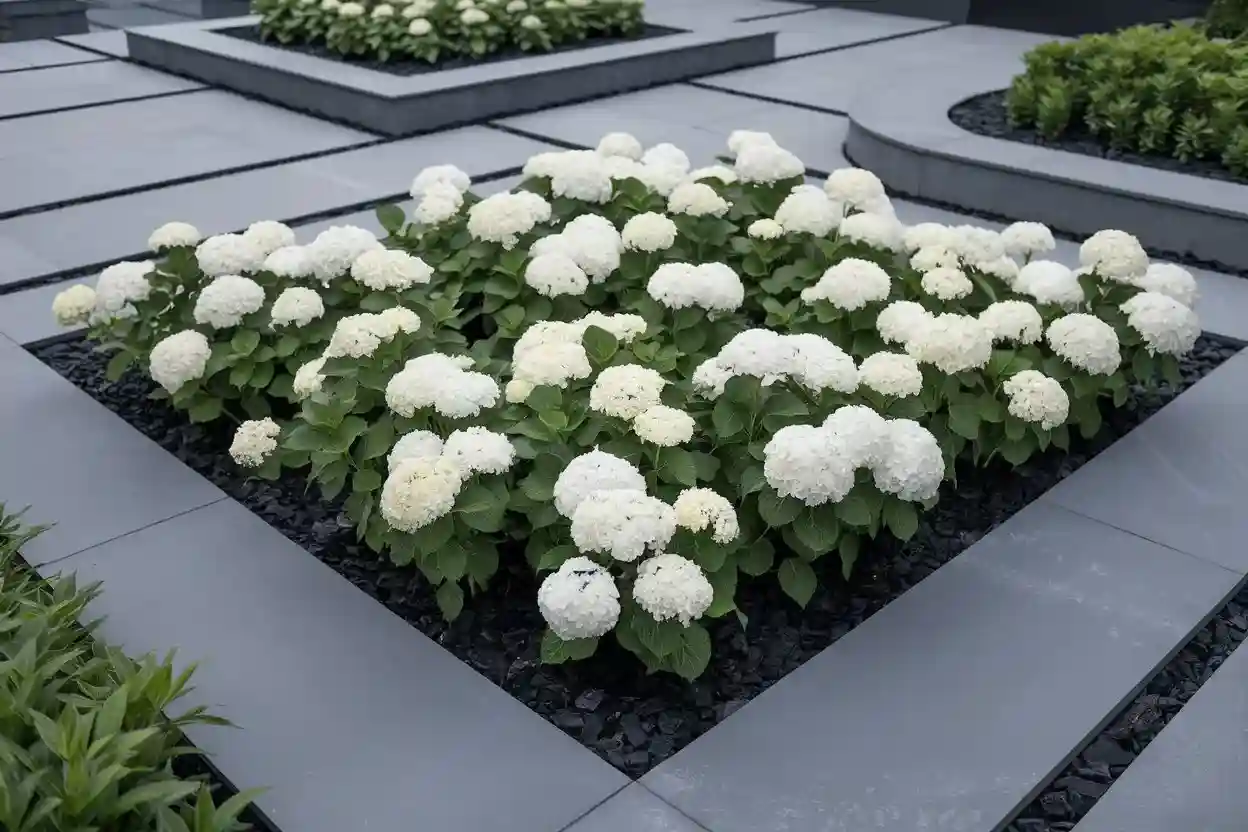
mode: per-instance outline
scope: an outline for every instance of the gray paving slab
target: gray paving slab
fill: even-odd
[[[1034,503],[715,728],[640,780],[671,805],[714,832],[789,832],[939,830],[989,832],[999,828],[1034,792],[1242,582],[1239,574],[1045,504]]]
[[[128,44],[124,31],[110,29],[106,31],[94,31],[87,34],[61,37],[60,41],[69,44],[75,44],[97,52],[124,58],[129,56]]]
[[[706,830],[665,803],[640,784],[634,783],[618,793],[570,826],[565,832],[706,832]]]
[[[1243,789],[1248,772],[1248,650],[1240,649],[1230,656],[1077,825],[1075,832],[1242,832],[1248,825],[1248,790]]]
[[[34,564],[46,563],[221,499],[223,493],[12,342],[0,336],[0,388],[6,391],[0,416],[0,497],[11,509],[31,505],[30,522],[57,524],[27,547],[24,554]]]
[[[200,93],[119,104],[85,111],[73,111],[0,122],[0,179],[6,183],[0,194],[0,214],[147,185],[362,143],[373,139],[367,134],[216,90]]]
[[[809,4],[797,2],[782,2],[778,0],[663,0],[646,4],[645,14],[647,21],[656,24],[694,30],[715,26],[719,26],[746,18],[806,10],[810,8]]]
[[[55,283],[19,292],[0,295],[0,335],[18,344],[25,345],[63,334],[67,331],[58,326],[51,312],[51,304],[56,295],[72,283]]]
[[[1041,499],[1244,574],[1248,572],[1248,517],[1242,509],[1248,496],[1248,431],[1243,430],[1242,415],[1248,408],[1248,353],[1238,354],[1103,453],[1094,464],[1049,490]]]
[[[752,31],[777,31],[777,57],[790,58],[816,52],[846,47],[887,38],[898,38],[947,25],[940,21],[836,8],[822,8],[800,13],[740,23],[739,27]]]
[[[715,156],[727,153],[726,140],[734,128],[770,131],[781,144],[799,156],[810,168],[827,171],[848,165],[841,152],[848,123],[841,117],[747,98],[687,85],[672,85],[501,120],[501,124],[535,134],[593,147],[606,132],[621,131],[631,132],[646,145],[669,141],[685,150],[696,165],[713,163]]]
[[[96,61],[100,61],[100,56],[51,41],[37,40],[8,43],[0,43],[0,72],[5,72]]]
[[[115,8],[96,8],[88,10],[87,17],[90,23],[118,29],[124,29],[180,23],[186,23],[188,16],[156,8],[135,5]]]
[[[100,634],[132,653],[177,649],[180,659],[200,661],[192,704],[207,704],[239,725],[240,731],[211,728],[187,732],[234,783],[270,787],[258,805],[279,828],[301,832],[418,829],[422,832],[555,832],[629,783],[627,778],[492,684],[240,505],[229,499],[87,551],[55,566],[84,580],[102,581],[106,591],[88,613],[106,617]]]
[[[259,219],[291,220],[405,193],[415,173],[428,164],[453,163],[475,177],[521,166],[530,156],[553,147],[483,127],[468,127],[330,155],[313,159],[102,200],[0,221],[0,255],[10,250],[17,261],[0,258],[0,285],[112,261],[141,254],[151,230],[173,219],[194,223],[203,233],[221,233],[242,228]]]
[[[106,104],[126,99],[204,89],[202,84],[118,61],[92,64],[79,64],[48,68],[37,72],[0,75],[0,118],[67,108]]]

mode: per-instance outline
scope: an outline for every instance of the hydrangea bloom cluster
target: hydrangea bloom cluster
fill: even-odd
[[[98,277],[95,289],[95,305],[90,315],[92,323],[101,323],[132,318],[137,314],[134,304],[148,299],[151,292],[151,284],[148,278],[156,267],[151,261],[119,263],[105,268]]]
[[[312,243],[307,246],[306,251],[313,276],[324,285],[328,285],[331,281],[346,274],[354,262],[365,252],[382,249],[383,245],[371,231],[353,226],[333,226],[319,233]]]
[[[1045,334],[1046,340],[1055,353],[1076,368],[1092,375],[1109,375],[1116,371],[1122,362],[1119,340],[1113,328],[1096,316],[1083,313],[1072,313],[1059,318],[1050,324]]]
[[[539,589],[537,598],[539,610],[553,633],[565,640],[585,639],[601,637],[614,628],[620,616],[619,590],[610,572],[587,557],[579,556],[567,559],[557,571],[546,577]]]
[[[420,258],[401,251],[385,249],[371,249],[361,254],[352,264],[350,271],[352,277],[362,285],[375,291],[402,291],[419,284],[428,284],[432,278],[433,270]]]
[[[1057,381],[1034,370],[1023,370],[1006,380],[1002,388],[1009,398],[1008,409],[1010,414],[1025,421],[1039,424],[1041,428],[1048,430],[1063,424],[1068,416],[1070,403],[1068,395]]]
[[[1197,317],[1193,311],[1171,296],[1157,292],[1143,291],[1121,304],[1120,309],[1126,313],[1128,323],[1141,337],[1149,354],[1184,355],[1192,350],[1201,332],[1201,328]]]
[[[801,299],[808,303],[825,300],[841,310],[855,311],[871,303],[887,300],[891,289],[891,279],[887,272],[876,263],[856,258],[846,258],[825,271],[816,284],[802,290]]]
[[[149,360],[149,370],[151,377],[169,393],[176,393],[184,384],[202,378],[211,354],[211,345],[203,334],[193,330],[185,330],[166,337],[153,347]]]
[[[713,602],[714,590],[702,569],[694,562],[675,554],[660,554],[646,560],[640,565],[633,588],[633,596],[638,605],[657,621],[676,620],[686,627],[705,613]]]
[[[745,290],[739,275],[730,267],[722,263],[707,263],[696,265],[685,263],[666,263],[658,267],[647,283],[647,291],[650,296],[669,309],[680,309],[695,306],[711,312],[729,312],[738,308],[744,300]]]
[[[228,274],[216,278],[202,289],[194,307],[194,321],[218,329],[234,327],[242,323],[246,316],[259,311],[264,304],[265,296],[263,288],[251,278]]]
[[[677,526],[697,533],[710,529],[714,541],[722,545],[727,545],[737,538],[740,533],[738,517],[732,503],[726,498],[709,488],[688,488],[681,492],[673,505]]]
[[[993,335],[983,323],[974,317],[953,313],[943,313],[933,317],[921,324],[905,344],[906,351],[920,363],[931,364],[944,373],[953,374],[986,366],[992,355]]]
[[[242,422],[235,433],[229,452],[232,459],[241,466],[251,468],[260,466],[277,448],[277,439],[281,432],[281,428],[271,417],[258,420],[251,420]]]
[[[282,292],[273,303],[271,310],[271,322],[274,327],[293,325],[301,328],[322,317],[325,311],[323,300],[315,290],[304,287],[290,287]]]
[[[550,205],[538,195],[525,191],[514,193],[500,193],[488,196],[468,209],[468,231],[476,239],[500,244],[505,250],[515,248],[521,236],[529,233],[540,223],[548,221],[551,215]]]
[[[693,385],[705,395],[713,398],[721,395],[728,380],[736,376],[749,376],[757,378],[766,386],[782,380],[792,379],[813,392],[829,389],[842,393],[850,393],[857,389],[859,381],[857,368],[852,358],[829,340],[814,334],[785,335],[766,329],[752,329],[736,334],[717,355],[703,362],[694,372]]]
[[[596,492],[619,490],[646,493],[645,479],[637,468],[629,461],[596,449],[574,458],[560,474],[553,489],[553,500],[556,508],[562,516],[570,520],[574,518],[576,510],[589,495]]]
[[[469,370],[471,359],[466,356],[451,356],[440,353],[429,353],[408,360],[403,369],[390,378],[385,390],[385,400],[389,409],[400,416],[411,417],[419,410],[430,408],[444,417],[455,419],[474,417],[498,402],[500,390],[496,381],[488,375]]]
[[[665,548],[677,530],[675,509],[658,499],[647,495],[644,491],[627,489],[612,489],[589,492],[578,504],[572,516],[571,535],[574,543],[582,553],[604,553],[619,561],[628,563],[638,560],[647,550],[658,552]]]

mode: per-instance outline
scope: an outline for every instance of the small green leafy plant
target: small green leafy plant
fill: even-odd
[[[1248,33],[1248,0],[1214,0],[1207,11],[1205,23],[1210,36],[1217,38],[1239,38]]]

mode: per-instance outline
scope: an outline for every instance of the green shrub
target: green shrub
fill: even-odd
[[[224,832],[247,828],[236,820],[255,795],[242,793],[216,806],[208,784],[198,779],[183,779],[172,772],[173,759],[196,751],[186,746],[181,729],[192,724],[226,724],[197,707],[175,717],[166,716],[168,709],[188,693],[193,666],[175,675],[171,656],[159,661],[151,654],[134,661],[91,637],[94,626],[78,624],[87,606],[99,593],[98,584],[80,589],[71,576],[42,581],[17,559],[19,549],[43,529],[25,527],[0,504],[0,827],[8,832],[139,832]]]
[[[1238,176],[1248,175],[1242,134],[1248,123],[1248,43],[1211,41],[1200,29],[1180,25],[1168,28],[1141,26],[1110,34],[1091,35],[1073,41],[1042,44],[1025,55],[1026,72],[1014,79],[1005,103],[1012,124],[1032,128],[1047,138],[1056,138],[1081,125],[1115,149],[1172,155],[1182,160],[1217,159]]]
[[[1248,33],[1248,0],[1214,0],[1207,13],[1206,26],[1211,37],[1235,38]]]

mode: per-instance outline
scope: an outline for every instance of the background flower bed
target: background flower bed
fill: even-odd
[[[1091,35],[1071,41],[1043,44],[1025,55],[1026,72],[1016,77],[1004,98],[995,93],[971,99],[952,108],[950,118],[965,129],[995,137],[1053,146],[1065,150],[1134,161],[1178,171],[1237,181],[1248,181],[1248,43],[1212,40],[1199,28],[1177,25],[1171,27],[1139,26],[1111,34]]]

